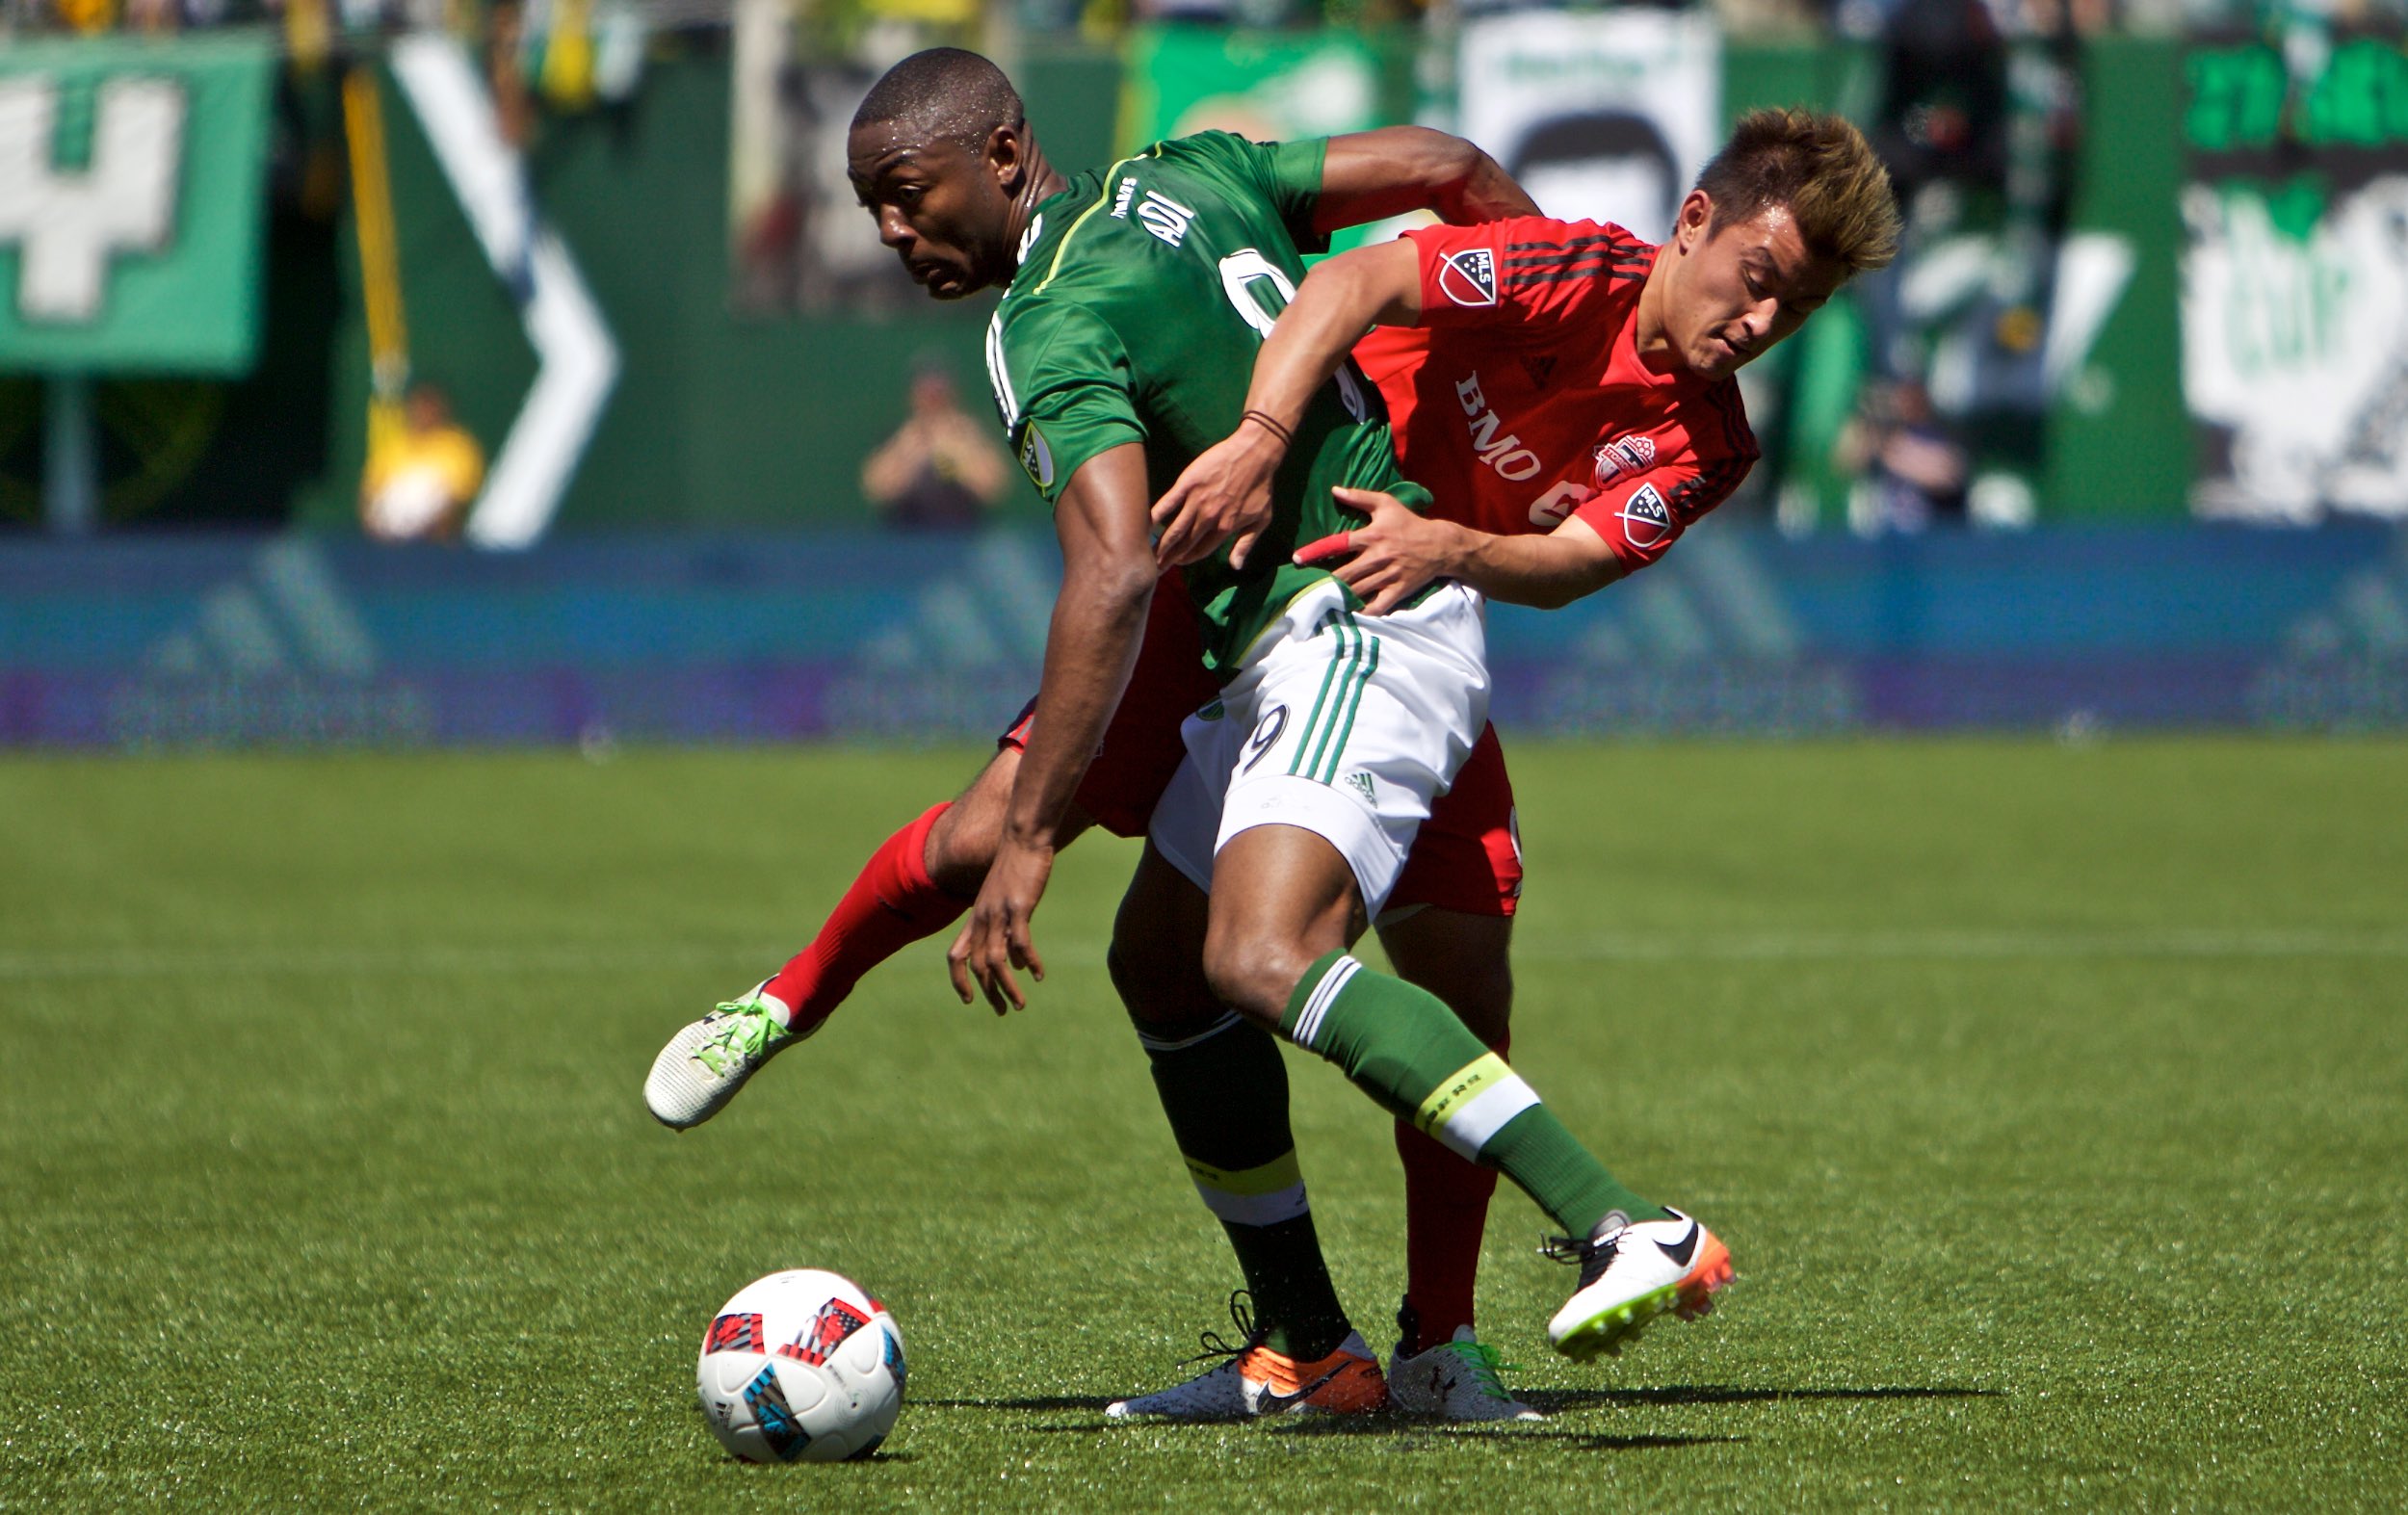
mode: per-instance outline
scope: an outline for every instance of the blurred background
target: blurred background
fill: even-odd
[[[2353,730],[2408,726],[2408,37],[2401,0],[1742,0],[1612,7],[1280,0],[0,0],[0,746],[153,747],[943,740],[991,733],[1034,686],[1057,562],[1041,503],[997,447],[979,347],[988,302],[936,307],[905,281],[844,183],[843,127],[877,73],[918,46],[956,42],[1006,64],[1055,163],[1072,170],[1208,125],[1282,138],[1417,119],[1479,141],[1558,215],[1616,221],[1652,239],[1737,114],[1765,103],[1841,109],[1873,136],[1910,214],[1907,251],[1744,376],[1764,458],[1742,491],[1650,573],[1549,616],[1500,610],[1493,633],[1501,724],[1569,734],[1800,734],[1978,726],[2057,734],[2186,726]]]

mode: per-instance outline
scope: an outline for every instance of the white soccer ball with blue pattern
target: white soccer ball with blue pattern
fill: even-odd
[[[880,1303],[839,1273],[816,1269],[791,1269],[758,1279],[728,1300],[710,1324],[697,1364],[697,1387],[702,1409],[715,1434],[731,1454],[746,1462],[837,1461],[868,1456],[885,1441],[901,1411],[906,1372],[902,1332]]]

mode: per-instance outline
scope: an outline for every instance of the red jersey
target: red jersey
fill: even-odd
[[[1616,225],[1526,218],[1468,226],[1434,226],[1407,232],[1421,262],[1423,327],[1374,328],[1353,354],[1383,393],[1405,473],[1435,495],[1434,515],[1496,535],[1551,531],[1574,513],[1596,530],[1631,572],[1660,558],[1687,526],[1729,496],[1759,455],[1735,380],[1653,371],[1636,352],[1636,306],[1658,249]]]

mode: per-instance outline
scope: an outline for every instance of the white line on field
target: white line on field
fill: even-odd
[[[291,948],[286,947],[96,950],[48,953],[0,952],[0,979],[153,978],[190,979],[201,975],[300,976],[395,975],[444,977],[596,970],[624,972],[696,966],[720,967],[770,957],[770,953],[732,946],[694,944],[612,945],[584,948],[566,944],[543,946],[372,948],[356,947]]]
[[[1771,932],[1666,938],[1605,937],[1514,949],[1516,956],[1537,961],[1679,960],[1728,961],[1750,960],[1801,961],[1835,959],[1952,959],[2164,957],[2182,958],[2408,956],[2408,931],[2168,928],[2117,932],[1964,930],[1876,932]]]
[[[1892,960],[2353,958],[2408,956],[2408,930],[2246,929],[2186,928],[2127,931],[1975,930],[1735,932],[1712,935],[1600,936],[1516,946],[1517,960],[1558,963]],[[707,969],[741,977],[775,964],[791,950],[743,944],[619,944],[605,946],[224,948],[0,952],[0,980],[103,979],[192,980],[195,976],[334,977],[355,976],[470,977],[489,975]],[[1080,939],[1049,947],[1040,935],[1039,948],[1051,966],[1093,968],[1103,963],[1103,944]],[[926,966],[951,938],[947,933],[908,951]]]

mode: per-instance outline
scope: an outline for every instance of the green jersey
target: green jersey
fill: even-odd
[[[1259,346],[1304,275],[1299,249],[1326,247],[1311,225],[1320,192],[1324,142],[1257,144],[1228,133],[1210,132],[1161,144],[1100,172],[1084,173],[1037,208],[1022,245],[1019,266],[988,328],[988,368],[1011,444],[1037,488],[1052,504],[1084,462],[1131,441],[1144,447],[1151,497],[1159,497],[1196,456],[1239,427]],[[1387,490],[1422,509],[1428,495],[1400,479],[1378,390],[1349,362],[1311,401],[1272,483],[1274,513],[1242,573],[1230,570],[1226,547],[1184,573],[1201,630],[1207,666],[1226,680],[1255,637],[1297,593],[1331,575],[1289,562],[1296,546],[1360,522],[1331,499],[1333,485]]]

